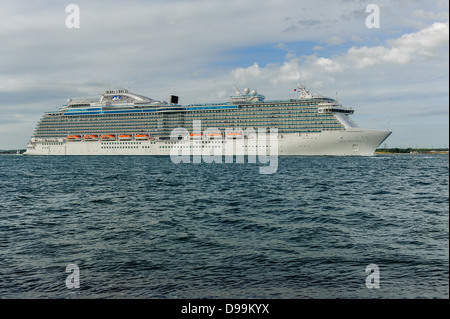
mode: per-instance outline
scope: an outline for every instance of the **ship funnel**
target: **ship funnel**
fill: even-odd
[[[170,95],[170,96],[169,100],[171,104],[178,104],[179,97],[174,95]]]

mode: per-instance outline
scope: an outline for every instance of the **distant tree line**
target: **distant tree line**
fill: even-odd
[[[16,149],[14,150],[0,150],[0,154],[16,154],[18,150]],[[24,149],[20,149],[22,150],[19,150],[22,155],[26,150]]]
[[[422,153],[428,153],[433,151],[440,152],[447,151],[450,149],[446,148],[383,148],[375,150],[378,152],[393,153],[409,153],[413,152]]]

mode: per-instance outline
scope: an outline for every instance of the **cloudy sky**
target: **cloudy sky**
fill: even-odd
[[[354,119],[361,127],[383,129],[390,128],[393,132],[386,142],[388,147],[449,147],[449,10],[447,1],[434,0],[422,1],[409,0],[389,1],[326,0],[314,1],[286,0],[266,0],[122,1],[0,0],[0,149],[24,149],[43,112],[55,110],[69,98],[96,97],[105,90],[124,88],[160,100],[166,100],[170,94],[180,95],[180,103],[215,102],[225,101],[233,92],[232,86],[254,88],[268,99],[292,98],[297,83],[304,83],[311,91],[338,98],[340,103],[355,108]],[[67,28],[66,19],[71,13],[66,12],[66,7],[73,2],[80,10],[80,28]],[[379,6],[380,28],[368,28],[365,21],[371,13],[365,10],[370,3]]]

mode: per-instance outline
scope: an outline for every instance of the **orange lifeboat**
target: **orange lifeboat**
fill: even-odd
[[[82,137],[86,140],[96,140],[98,139],[98,135],[85,135]]]
[[[226,134],[227,138],[242,138],[242,133],[240,132],[229,132]]]
[[[81,136],[79,135],[70,135],[66,137],[67,139],[73,141],[77,141],[81,140]]]
[[[116,138],[116,136],[112,134],[104,134],[99,137],[103,140],[115,140]]]
[[[144,140],[149,139],[149,135],[147,134],[136,134],[135,137],[136,140]]]
[[[130,140],[132,139],[132,135],[128,134],[121,134],[118,136],[119,140]]]
[[[201,133],[190,133],[190,134],[189,136],[194,139],[199,139],[203,136],[202,135]]]

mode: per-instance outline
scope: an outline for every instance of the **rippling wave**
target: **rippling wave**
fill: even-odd
[[[448,298],[449,241],[449,165],[448,156],[399,156],[364,157],[280,157],[277,172],[271,175],[259,175],[259,164],[173,164],[168,157],[135,157],[131,156],[91,157],[45,157],[0,156],[0,255],[2,262],[0,274],[0,298]],[[80,289],[67,289],[65,282],[68,275],[65,271],[68,264],[76,264],[80,271]],[[374,263],[380,268],[380,289],[366,288],[366,267]]]

